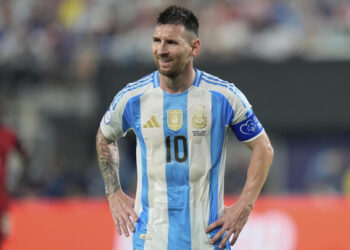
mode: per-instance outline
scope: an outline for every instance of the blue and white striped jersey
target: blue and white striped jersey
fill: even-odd
[[[135,210],[139,217],[133,237],[133,248],[141,250],[191,250],[208,250],[218,249],[219,242],[214,246],[209,244],[210,238],[214,236],[219,229],[215,230],[209,234],[205,234],[205,227],[215,221],[223,214],[224,206],[224,174],[227,134],[229,126],[240,141],[250,141],[262,134],[263,127],[255,116],[247,99],[234,85],[202,71],[196,69],[196,76],[192,86],[184,92],[179,94],[168,94],[159,87],[158,71],[146,76],[138,81],[129,84],[117,94],[101,122],[100,127],[105,137],[111,140],[115,140],[125,135],[128,130],[132,129],[137,137],[137,173],[138,177]],[[226,249],[230,249],[230,245],[226,243]]]

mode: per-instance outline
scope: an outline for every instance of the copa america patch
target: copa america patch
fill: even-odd
[[[110,107],[109,107],[106,112],[104,116],[104,122],[107,126],[111,121],[112,115],[111,109],[110,111]]]

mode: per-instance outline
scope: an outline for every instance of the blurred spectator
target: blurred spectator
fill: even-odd
[[[10,199],[8,190],[7,185],[7,178],[6,180],[8,170],[7,167],[7,163],[9,155],[16,149],[21,156],[23,160],[23,164],[26,168],[29,160],[27,152],[24,149],[17,136],[13,129],[3,124],[2,119],[2,111],[3,105],[0,104],[0,249],[4,238],[9,234],[9,218],[7,210],[8,210]]]
[[[322,194],[329,193],[327,194],[333,193],[334,194],[346,192],[345,188],[346,188],[348,180],[347,172],[350,170],[350,161],[348,152],[344,149],[340,148],[332,148],[334,147],[319,151],[311,160],[309,164],[306,168],[305,182],[307,186],[309,192]]]

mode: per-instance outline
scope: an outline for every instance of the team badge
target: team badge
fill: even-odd
[[[192,115],[192,127],[196,129],[204,129],[207,125],[207,116],[206,112],[205,107],[206,106],[198,105],[194,108]]]
[[[170,129],[174,131],[176,131],[180,129],[182,127],[183,123],[183,114],[182,110],[168,110],[167,113],[167,124]]]

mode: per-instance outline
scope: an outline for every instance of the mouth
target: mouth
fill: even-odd
[[[159,60],[159,65],[164,66],[162,67],[167,67],[171,65],[172,61],[171,59],[167,58],[159,58],[158,62]]]

